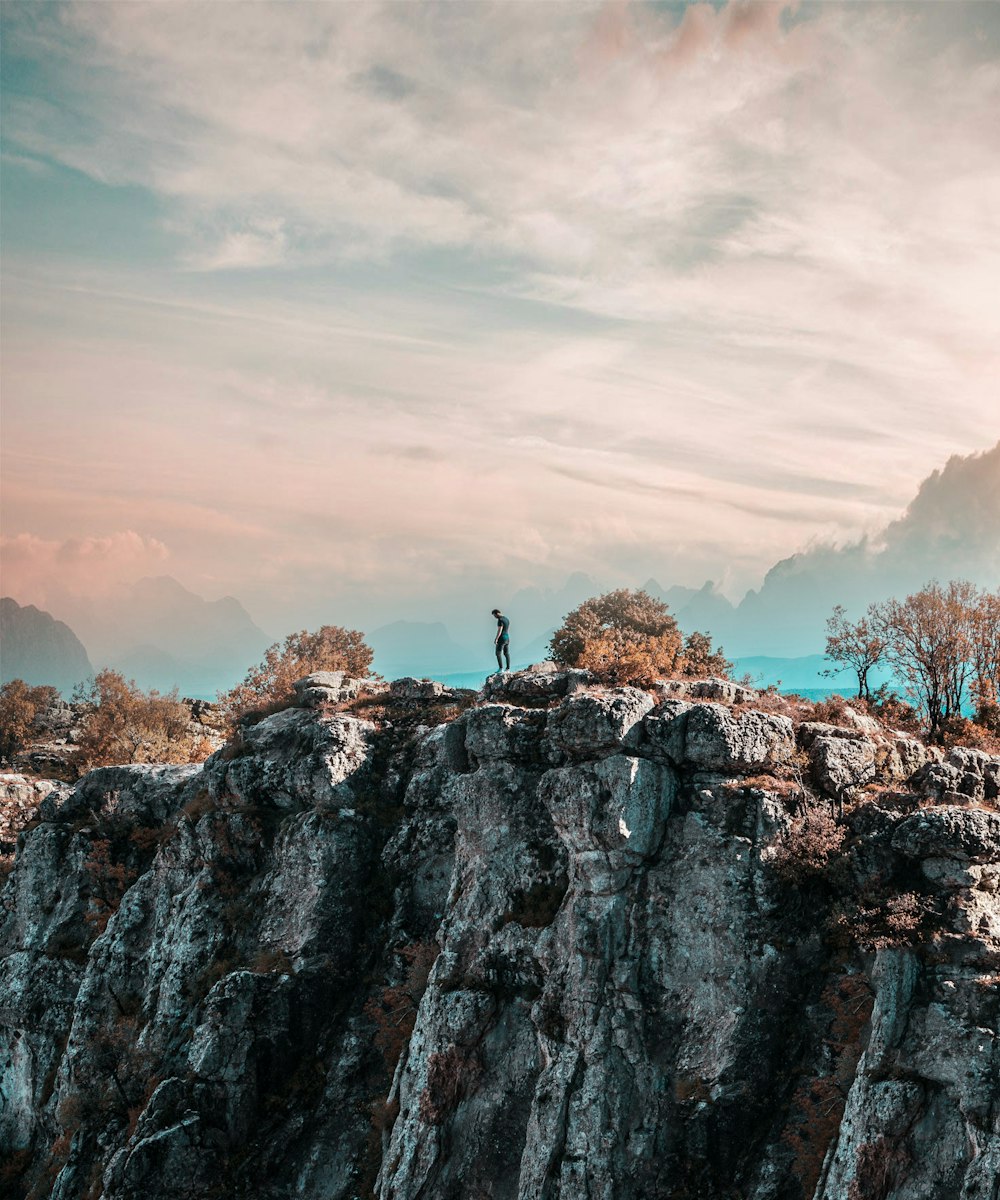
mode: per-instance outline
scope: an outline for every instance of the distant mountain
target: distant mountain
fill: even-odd
[[[718,589],[714,581],[707,581],[700,589],[676,585],[665,589],[654,579],[649,579],[642,589],[666,603],[677,620],[682,631],[686,634],[696,631],[711,633],[716,642],[724,642],[725,631],[731,627],[735,617],[736,610],[732,603]]]
[[[835,604],[844,604],[852,617],[858,615],[871,602],[908,594],[932,580],[964,579],[994,590],[1000,583],[1000,442],[990,450],[966,456],[955,456],[925,479],[903,515],[874,537],[841,547],[820,544],[782,560],[769,570],[759,591],[750,591],[739,605],[727,648],[736,653],[794,655],[813,651],[824,643],[825,621]]]
[[[373,669],[389,679],[410,675],[439,678],[441,674],[467,671],[476,660],[476,655],[453,640],[444,624],[416,622],[402,620],[383,626],[365,635],[374,653]]]
[[[565,615],[585,600],[604,591],[590,576],[582,572],[574,572],[560,588],[546,589],[532,586],[521,589],[515,593],[506,606],[500,605],[512,618],[511,637],[513,646],[514,642],[524,645],[542,636],[544,632],[558,627]]]
[[[98,665],[114,667],[146,689],[152,687],[165,691],[177,686],[182,694],[211,697],[239,681],[273,641],[254,622],[240,602],[230,595],[211,602],[192,592],[170,576],[143,577],[109,600],[73,601],[72,621],[89,647],[92,658]]]
[[[964,579],[993,590],[1000,584],[1000,443],[983,453],[954,457],[924,480],[904,513],[876,536],[841,546],[820,543],[777,562],[767,573],[759,589],[750,591],[734,606],[709,582],[700,589],[673,587],[665,589],[653,578],[644,588],[668,603],[683,631],[704,630],[732,656],[772,656],[783,661],[797,661],[818,651],[825,643],[825,622],[835,604],[843,604],[852,616],[859,615],[871,602],[908,594],[932,580]]]
[[[0,600],[0,681],[5,682],[19,677],[31,685],[51,684],[68,695],[77,684],[92,676],[94,671],[83,644],[68,625],[32,605],[21,606],[13,598],[5,597]]]

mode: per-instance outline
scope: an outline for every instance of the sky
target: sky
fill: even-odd
[[[3,593],[38,604],[55,585],[98,597],[144,575],[169,574],[208,599],[236,594],[265,631],[434,616],[459,604],[492,607],[525,586],[557,587],[576,570],[607,586],[716,582],[736,600],[778,560],[817,545],[850,543],[898,519],[925,477],[952,457],[986,451],[998,441],[1000,353],[1000,4],[203,3],[20,3],[3,3],[2,212]]]

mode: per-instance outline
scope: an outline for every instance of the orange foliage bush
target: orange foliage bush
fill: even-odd
[[[392,1074],[413,1030],[418,1006],[426,988],[430,971],[440,949],[435,942],[414,942],[395,951],[407,964],[404,981],[400,984],[383,988],[379,996],[369,998],[364,1007],[365,1014],[376,1026],[374,1042],[383,1055],[388,1071]]]
[[[218,695],[221,714],[231,728],[244,715],[274,706],[276,712],[287,699],[290,703],[296,681],[316,671],[342,671],[353,677],[366,677],[370,672],[373,655],[361,632],[332,625],[325,625],[315,632],[302,631],[288,635],[283,642],[274,644],[266,651],[263,661],[250,669],[242,682],[228,692]]]
[[[790,1104],[789,1118],[780,1139],[792,1152],[792,1172],[800,1183],[804,1197],[813,1195],[829,1145],[838,1132],[846,1104],[846,1098],[860,1058],[862,1032],[871,1015],[875,995],[866,976],[847,974],[832,980],[820,996],[820,1005],[828,1013],[826,1042],[832,1057],[828,1073],[804,1079],[795,1090]]]
[[[812,809],[803,817],[796,819],[788,833],[784,835],[771,861],[776,875],[785,883],[798,887],[825,873],[841,852],[847,829],[837,823],[825,809]]]
[[[431,1054],[428,1060],[427,1082],[419,1098],[419,1118],[423,1123],[440,1126],[455,1109],[463,1096],[471,1089],[481,1072],[481,1066],[477,1057],[451,1043],[443,1052],[436,1051]]]
[[[30,686],[21,679],[14,679],[0,687],[0,758],[10,759],[29,743],[35,716],[57,696],[56,688],[48,686]]]
[[[177,699],[177,689],[165,695],[155,690],[146,693],[115,671],[104,668],[93,680],[75,690],[74,699],[86,705],[77,742],[78,750],[77,765],[82,772],[100,766],[134,763],[167,762],[176,763],[198,761],[205,757],[210,747],[202,735],[194,735],[189,731],[190,713],[188,707]]]
[[[603,682],[612,685],[633,684],[649,687],[656,679],[683,674],[722,674],[731,667],[720,650],[713,650],[708,635],[696,633],[683,640],[676,621],[665,604],[642,591],[620,589],[588,600],[569,613],[551,639],[549,650],[553,660],[561,664],[589,669]]]

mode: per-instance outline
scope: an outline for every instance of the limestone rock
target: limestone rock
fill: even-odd
[[[653,700],[644,692],[634,688],[620,688],[600,693],[584,693],[573,695],[561,706],[550,714],[547,726],[547,735],[554,747],[570,756],[593,757],[619,750],[630,729],[653,708]]]
[[[876,775],[876,744],[864,735],[850,738],[846,737],[821,735],[812,740],[809,751],[811,774],[817,785],[829,797],[840,797],[853,790],[874,782]]]
[[[750,710],[737,713],[715,704],[696,704],[686,714],[684,753],[687,760],[701,770],[719,772],[753,772],[782,764],[790,759],[795,749],[793,727],[789,718]]]
[[[731,705],[736,704],[750,704],[759,694],[753,689],[745,687],[730,680],[712,677],[707,679],[681,679],[659,680],[656,685],[656,691],[661,699],[702,699]]]
[[[593,684],[595,679],[589,671],[576,668],[558,668],[555,663],[542,663],[523,671],[497,673],[488,677],[482,689],[482,696],[488,700],[508,701],[516,704],[550,700],[563,697]]]
[[[307,707],[316,707],[322,704],[338,704],[354,699],[366,688],[370,681],[348,677],[344,671],[318,671],[294,682],[293,686],[297,703]]]
[[[29,777],[13,772],[2,772],[0,776],[0,856],[11,854],[18,834],[35,816],[42,801],[52,792],[65,786],[54,780]]]
[[[971,862],[992,862],[1000,860],[1000,813],[946,806],[922,809],[908,817],[900,824],[893,838],[893,848],[913,859],[948,857]]]
[[[787,789],[797,736],[789,719],[690,695],[654,700],[640,689],[602,689],[567,672],[539,668],[507,677],[468,709],[410,680],[372,709],[374,721],[302,702],[250,725],[202,765],[105,768],[45,795],[18,841],[0,912],[0,1156],[18,1166],[28,1190],[60,1200],[189,1200],[196,1194],[275,1200],[588,1197],[640,1200],[740,1197],[744,1200],[919,1200],[990,1195],[1000,1161],[995,1113],[1000,945],[1000,816],[988,798],[995,759],[967,753],[927,765],[893,734],[819,727],[798,734],[827,790],[852,788],[915,764],[919,788],[966,786],[965,803],[920,808],[921,790],[862,800],[849,810],[844,838],[798,820]],[[346,681],[310,679],[298,690],[340,692]],[[824,837],[835,842],[835,871],[823,872]]]
[[[389,689],[390,694],[394,699],[406,701],[415,701],[441,698],[448,690],[440,682],[428,679],[418,679],[410,677],[394,680]]]

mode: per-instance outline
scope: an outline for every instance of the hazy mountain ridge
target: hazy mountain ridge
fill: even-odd
[[[706,631],[738,664],[749,658],[785,660],[784,675],[776,664],[763,663],[764,683],[781,678],[784,687],[823,687],[823,680],[798,660],[822,653],[826,619],[837,602],[857,613],[873,601],[915,590],[931,579],[964,578],[993,589],[1000,584],[1000,443],[979,455],[955,456],[924,480],[906,511],[876,538],[863,538],[846,546],[818,545],[780,560],[767,572],[761,585],[734,605],[711,580],[697,588],[646,579],[645,590],[667,602],[684,632]],[[209,696],[239,680],[271,641],[233,596],[207,602],[168,576],[139,580],[118,597],[102,602],[65,598],[66,611],[57,610],[87,647],[93,662],[115,666],[144,685],[168,689],[176,684],[187,694]],[[511,616],[512,661],[524,665],[546,658],[549,638],[566,613],[588,597],[609,589],[587,574],[576,571],[558,588],[520,588],[507,602],[492,596],[482,601],[481,622],[470,620],[469,608],[442,612],[442,620],[402,620],[381,624],[367,635],[375,653],[375,669],[388,676],[414,675],[436,677],[485,672],[492,668],[493,623],[488,610],[496,602]],[[340,624],[334,611],[328,621]]]
[[[21,606],[10,596],[0,599],[0,683],[19,678],[32,685],[50,684],[67,693],[93,675],[94,671],[84,645],[68,625],[32,605]]]
[[[167,691],[176,686],[183,695],[210,697],[239,681],[273,640],[257,626],[241,603],[231,595],[210,602],[168,576],[140,578],[117,594],[99,598],[63,595],[65,626],[71,628],[76,639],[86,646],[89,659],[98,669],[108,666],[135,680],[141,687]]]

